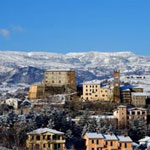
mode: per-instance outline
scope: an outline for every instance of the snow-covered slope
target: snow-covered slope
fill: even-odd
[[[0,51],[0,85],[5,85],[10,86],[16,84],[32,84],[36,82],[41,82],[43,75],[43,71],[49,69],[62,69],[71,68],[77,70],[77,81],[91,80],[95,79],[99,79],[111,77],[114,69],[120,69],[122,74],[126,75],[139,74],[150,74],[150,56],[139,56],[131,52],[118,52],[114,53],[94,52],[74,53],[62,54],[43,52],[20,52],[4,51]]]

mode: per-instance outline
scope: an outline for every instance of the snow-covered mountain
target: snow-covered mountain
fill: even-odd
[[[22,52],[4,51],[0,51],[0,85],[10,86],[14,86],[14,84],[32,84],[36,82],[40,82],[42,79],[44,70],[53,69],[64,69],[69,68],[77,70],[77,81],[80,81],[98,79],[108,78],[111,77],[114,69],[120,69],[122,74],[128,75],[137,74],[150,74],[150,56],[140,56],[135,54],[131,52],[115,52],[113,53],[95,52],[74,53],[62,54],[43,52]]]

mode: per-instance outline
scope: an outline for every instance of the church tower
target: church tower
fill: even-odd
[[[121,129],[125,129],[127,126],[127,107],[122,105],[120,106],[118,106],[118,128]]]
[[[113,101],[116,102],[120,103],[120,71],[116,70],[114,72],[113,79],[114,77],[113,86]]]

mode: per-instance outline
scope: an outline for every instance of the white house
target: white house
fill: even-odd
[[[145,138],[139,140],[139,144],[141,145],[145,145],[146,143],[147,147],[150,147],[150,137],[149,136],[145,136]]]
[[[6,105],[12,106],[15,108],[13,109],[18,109],[20,104],[21,104],[21,100],[16,98],[9,98],[11,99],[7,99],[2,102],[4,104],[8,104]]]

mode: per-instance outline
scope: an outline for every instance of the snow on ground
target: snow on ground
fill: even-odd
[[[144,88],[144,92],[150,92],[150,75],[144,75],[140,76],[136,75],[131,75],[133,76],[123,76],[121,77],[121,81],[123,81],[127,83],[133,84],[134,85],[138,85],[136,86],[140,87]]]

